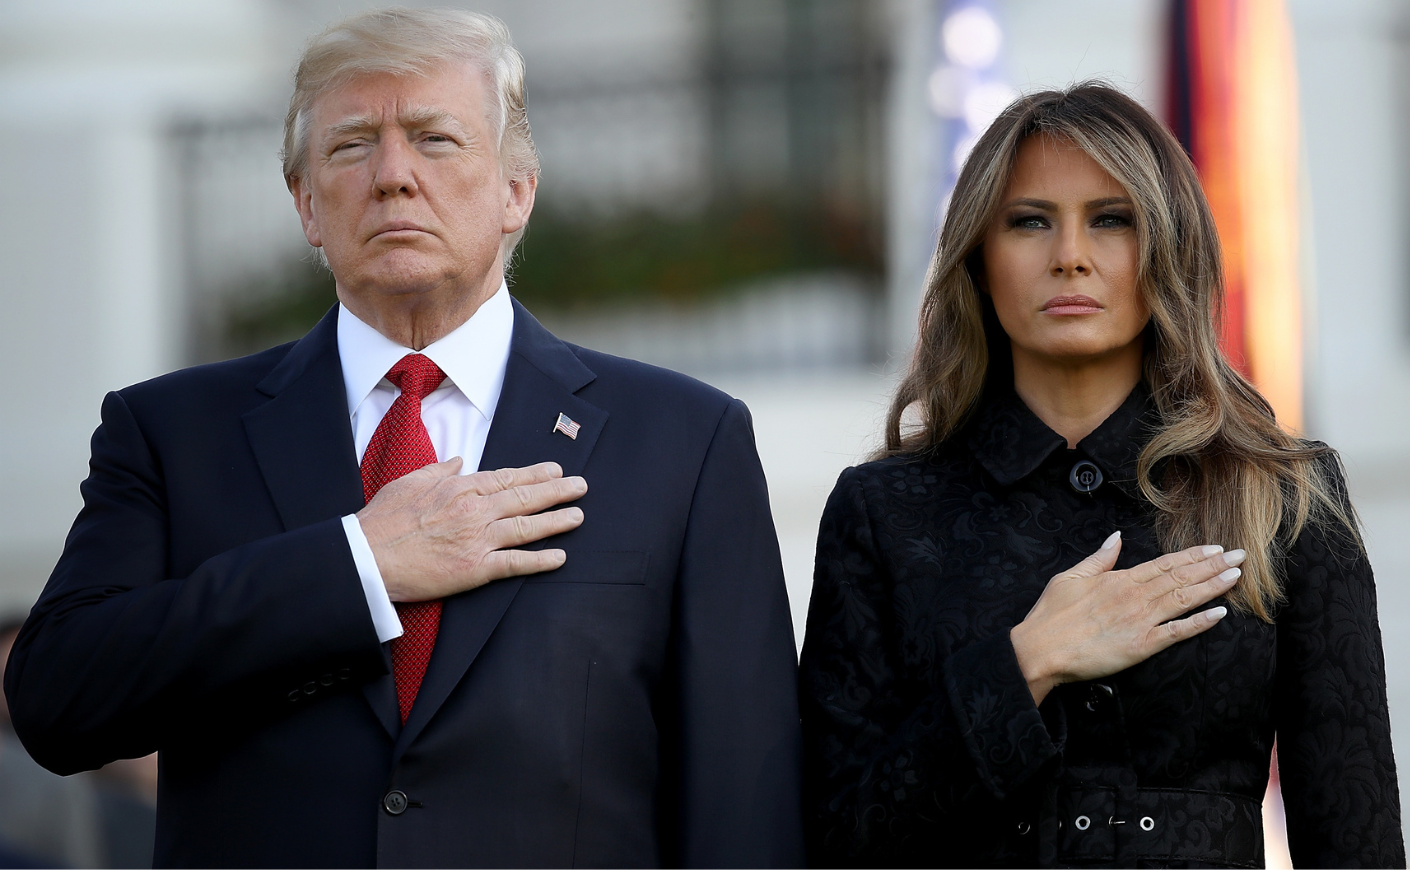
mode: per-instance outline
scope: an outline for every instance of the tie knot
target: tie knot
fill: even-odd
[[[406,355],[389,370],[385,377],[405,394],[413,396],[419,401],[423,399],[438,387],[446,377],[445,373],[429,358],[421,354],[413,353]]]

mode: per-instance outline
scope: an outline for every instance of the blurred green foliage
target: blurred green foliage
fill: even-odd
[[[873,227],[845,210],[761,200],[712,206],[690,216],[669,217],[641,212],[601,220],[543,212],[535,215],[511,267],[510,287],[530,309],[583,309],[650,300],[690,303],[717,297],[755,281],[797,272],[844,271],[878,277],[883,269],[880,241]],[[297,262],[274,285],[252,288],[225,315],[224,355],[246,353],[299,337],[321,317],[335,301],[332,275],[309,262]]]
[[[231,302],[224,313],[220,340],[221,346],[216,353],[206,352],[203,356],[210,359],[220,359],[251,353],[301,337],[323,316],[336,301],[333,278],[330,272],[308,260],[297,260],[287,265],[279,277],[230,296]]]
[[[848,270],[870,275],[880,274],[882,267],[881,247],[868,226],[844,212],[823,207],[792,207],[770,201],[718,205],[687,217],[669,218],[643,212],[609,220],[591,221],[548,214],[534,216],[511,271],[513,292],[528,306],[574,309],[653,299],[687,302],[718,296],[751,281],[790,273],[826,270]]]

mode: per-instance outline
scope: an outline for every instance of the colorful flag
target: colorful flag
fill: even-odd
[[[1221,326],[1222,344],[1230,360],[1251,379],[1274,408],[1282,425],[1297,430],[1303,421],[1302,312],[1299,267],[1298,127],[1296,77],[1291,29],[1283,0],[1173,0],[1167,119],[1197,167],[1220,234],[1225,262],[1226,305]]]
[[[556,433],[560,432],[568,436],[571,440],[576,440],[581,425],[574,421],[565,414],[560,412],[556,423],[553,432]]]

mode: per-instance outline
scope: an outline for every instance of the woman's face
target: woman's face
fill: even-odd
[[[1066,365],[1099,362],[1106,358],[1129,357],[1133,347],[1139,355],[1142,331],[1151,316],[1138,291],[1139,244],[1134,224],[1134,207],[1125,189],[1088,155],[1069,140],[1034,135],[1021,144],[1011,179],[983,242],[984,289],[991,297],[1000,322],[1011,341],[1017,366],[1025,355],[1032,363]]]

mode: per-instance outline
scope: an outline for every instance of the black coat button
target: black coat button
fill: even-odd
[[[1099,487],[1103,481],[1103,476],[1099,468],[1093,463],[1085,459],[1075,464],[1071,470],[1069,477],[1069,482],[1074,489],[1081,493],[1090,493]]]
[[[335,681],[334,676],[330,673],[322,676],[319,681],[323,687],[327,687],[332,686]]]
[[[399,790],[392,790],[385,795],[382,804],[385,811],[390,815],[396,816],[402,814],[408,807],[408,799],[405,793]]]
[[[302,690],[305,694],[310,695],[314,694],[317,690],[318,686],[315,682],[309,681],[302,686]]]

